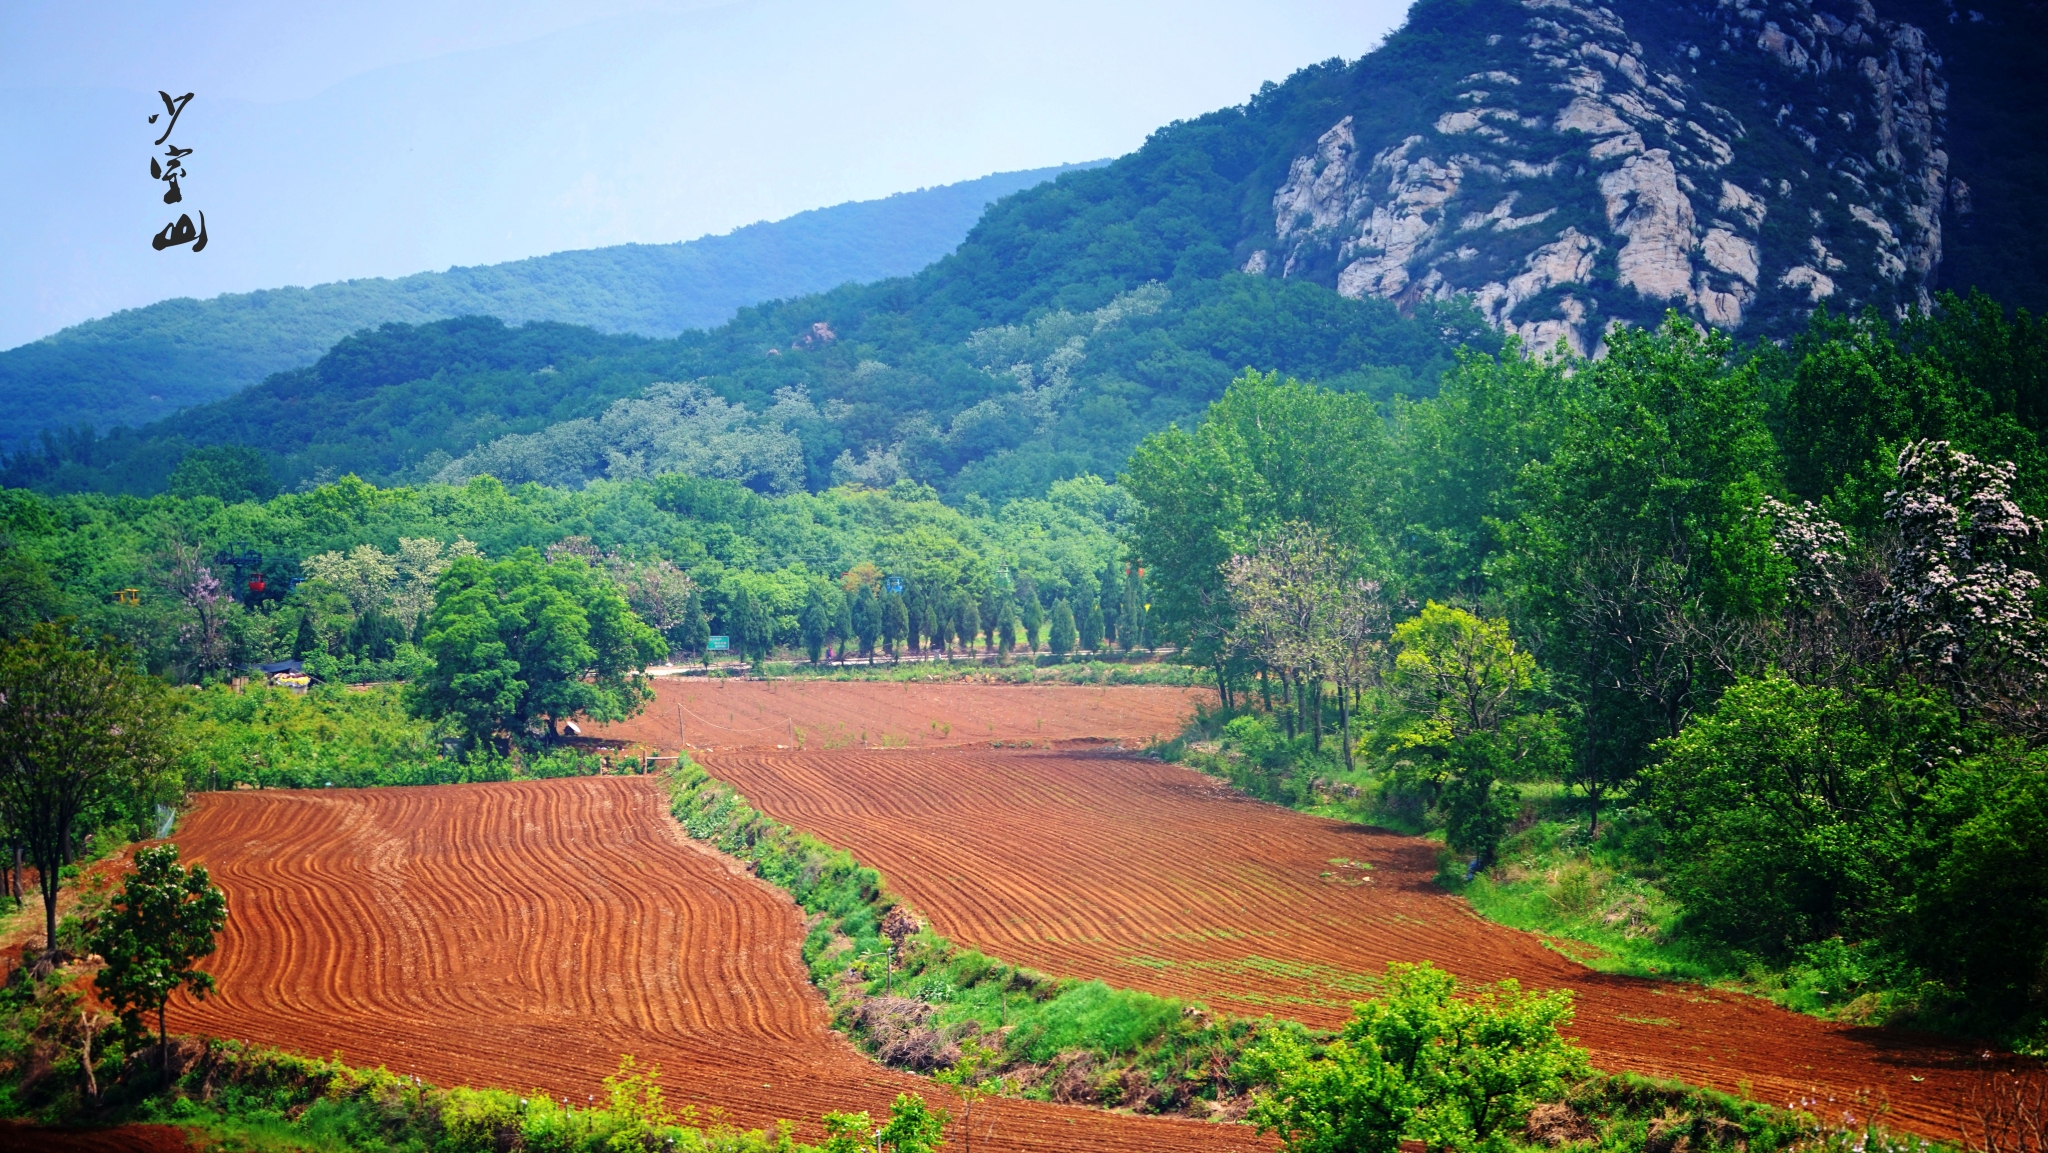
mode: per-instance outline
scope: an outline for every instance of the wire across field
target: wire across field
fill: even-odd
[[[804,926],[787,897],[684,837],[667,813],[665,793],[652,778],[606,777],[435,787],[205,794],[176,839],[187,857],[206,865],[228,896],[231,913],[219,952],[208,962],[221,991],[201,1004],[182,997],[172,1006],[171,1026],[419,1075],[430,1082],[535,1090],[582,1104],[625,1053],[660,1064],[672,1104],[725,1108],[729,1120],[751,1128],[796,1119],[816,1138],[816,1118],[827,1109],[883,1110],[897,1091],[923,1091],[938,1107],[952,1104],[936,1084],[875,1066],[834,1032],[797,954]],[[989,1150],[1229,1150],[1271,1148],[1245,1129],[1005,1100],[997,1104]]]
[[[590,735],[669,748],[782,748],[815,751],[868,748],[937,747],[993,743],[1045,745],[1078,741],[1145,741],[1177,735],[1200,701],[1214,701],[1213,690],[1162,686],[1106,686],[688,678],[654,679],[655,698],[643,714],[627,722],[590,727]]]
[[[1550,949],[1536,936],[1486,922],[1434,884],[1434,843],[1246,800],[1208,777],[1149,759],[1103,752],[959,749],[816,753],[735,751],[710,754],[704,764],[768,814],[845,849],[875,868],[945,936],[1013,963],[1205,1003],[1224,1012],[1288,1017],[1326,1028],[1343,1022],[1351,1002],[1368,997],[1387,961],[1432,961],[1470,981],[1516,978],[1529,988],[1569,987],[1578,998],[1575,1032],[1600,1068],[1682,1079],[1779,1103],[1834,1100],[1861,1115],[1888,1101],[1892,1124],[1950,1141],[1973,1076],[1966,1048],[1892,1031],[1831,1025],[1737,993],[1596,973]]]

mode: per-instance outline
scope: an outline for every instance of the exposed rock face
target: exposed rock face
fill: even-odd
[[[1692,7],[1626,3],[1601,8],[1578,0],[1516,0],[1472,21],[1473,48],[1494,66],[1449,76],[1405,132],[1361,135],[1357,117],[1345,116],[1296,159],[1272,199],[1273,229],[1240,245],[1240,268],[1252,274],[1325,278],[1342,294],[1407,302],[1466,294],[1491,323],[1538,351],[1594,352],[1612,322],[1652,323],[1669,307],[1726,330],[1788,331],[1816,304],[1924,305],[1941,257],[1941,220],[1951,189],[1966,197],[1942,150],[1947,84],[1920,28],[1880,18],[1867,0],[1691,0]]]

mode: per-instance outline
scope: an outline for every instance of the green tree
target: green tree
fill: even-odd
[[[228,504],[252,501],[267,501],[277,494],[278,488],[267,459],[259,450],[239,445],[220,445],[188,449],[171,474],[168,487],[172,495],[182,497],[214,497]]]
[[[841,592],[833,596],[833,621],[829,639],[838,652],[838,659],[843,662],[845,656],[844,649],[845,642],[856,636],[853,614],[853,597]]]
[[[772,650],[774,637],[773,603],[756,594],[744,584],[739,584],[728,599],[727,625],[735,653],[744,660],[756,664],[766,659]]]
[[[315,613],[309,607],[300,612],[291,651],[294,658],[301,658],[322,651],[323,647],[314,623]]]
[[[1562,740],[1553,718],[1528,708],[1542,681],[1533,656],[1516,645],[1504,620],[1488,619],[1432,601],[1417,615],[1393,629],[1394,659],[1388,686],[1405,711],[1390,719],[1392,730],[1381,738],[1388,748],[1431,756],[1443,777],[1439,802],[1446,818],[1447,838],[1453,848],[1474,854],[1476,868],[1488,863],[1518,808],[1514,792],[1502,783],[1555,770]]]
[[[61,596],[44,563],[26,552],[4,533],[0,533],[0,640],[25,634],[36,622],[54,618],[61,602]]]
[[[936,1073],[934,1079],[951,1088],[959,1100],[961,1111],[960,1124],[964,1153],[972,1153],[975,1146],[975,1119],[977,1107],[988,1096],[1002,1096],[1007,1090],[1007,1080],[991,1072],[1000,1065],[1001,1051],[991,1049],[977,1039],[968,1039],[961,1047],[961,1053],[950,1068]],[[992,1135],[995,1123],[992,1119],[984,1131],[984,1139]]]
[[[981,613],[975,603],[971,598],[964,601],[960,610],[960,636],[963,647],[971,657],[977,638],[981,633],[982,627]]]
[[[166,844],[137,850],[134,867],[91,940],[91,948],[107,962],[94,981],[98,994],[116,1009],[132,1036],[143,1014],[153,1012],[157,1018],[159,1044],[166,1082],[171,1074],[167,1034],[167,1001],[181,987],[202,999],[215,989],[214,977],[195,966],[216,950],[216,937],[226,922],[228,903],[203,866],[181,867],[177,846]]]
[[[1118,562],[1112,558],[1104,567],[1099,577],[1099,594],[1095,603],[1103,619],[1103,628],[1098,635],[1105,644],[1114,644],[1117,635],[1118,615],[1121,609],[1123,597]],[[1219,565],[1222,558],[1218,558]]]
[[[1100,648],[1104,634],[1105,622],[1100,600],[1096,598],[1088,598],[1087,611],[1078,624],[1078,646],[1081,651],[1093,652]]]
[[[572,555],[545,562],[534,550],[523,550],[506,560],[458,559],[437,585],[437,601],[422,646],[433,662],[430,673],[408,687],[408,703],[419,716],[453,719],[475,744],[487,743],[502,735],[518,741],[535,732],[552,741],[559,721],[578,715],[605,722],[635,715],[652,696],[642,670],[668,653],[665,641],[633,613],[612,583]]]
[[[1368,1040],[1358,1045],[1343,1036],[1321,1047],[1319,1055],[1291,1033],[1275,1032],[1263,1045],[1246,1056],[1246,1067],[1269,1088],[1256,1093],[1247,1117],[1261,1134],[1276,1133],[1288,1153],[1395,1153],[1420,1097],[1415,1087],[1401,1071],[1387,1063],[1377,1045]]]
[[[892,592],[884,595],[880,603],[881,631],[886,650],[892,661],[897,660],[897,645],[905,641],[909,634],[909,618],[906,604],[900,595]]]
[[[708,667],[710,627],[708,618],[704,610],[702,590],[692,585],[677,628],[680,645],[683,651],[698,655],[704,666]]]
[[[863,584],[854,598],[853,625],[858,638],[860,655],[871,660],[882,632],[881,605],[872,585]]]
[[[1192,432],[1174,427],[1148,437],[1133,453],[1121,482],[1140,503],[1131,534],[1137,562],[1149,571],[1149,590],[1133,565],[1122,583],[1103,582],[1105,616],[1119,596],[1112,634],[1126,650],[1147,644],[1146,603],[1154,604],[1165,635],[1187,642],[1195,659],[1212,664],[1229,630],[1228,599],[1221,575],[1223,565],[1261,532],[1295,520],[1329,532],[1339,545],[1369,558],[1376,553],[1377,528],[1371,519],[1386,502],[1386,425],[1372,400],[1363,394],[1341,393],[1267,374],[1249,372],[1235,380]]]
[[[608,1098],[608,1114],[612,1128],[604,1146],[613,1153],[641,1153],[661,1144],[662,1129],[674,1123],[676,1117],[667,1107],[664,1093],[659,1084],[660,1066],[652,1063],[643,1071],[633,1055],[622,1055],[617,1072],[602,1081]]]
[[[1775,482],[1777,461],[1756,361],[1730,367],[1730,342],[1674,315],[1656,332],[1618,328],[1609,340],[1610,356],[1582,367],[1565,396],[1549,458],[1524,462],[1516,472],[1515,519],[1504,527],[1505,550],[1487,564],[1521,627],[1544,648],[1548,669],[1577,700],[1580,714],[1574,772],[1597,822],[1600,798],[1640,772],[1655,741],[1674,735],[1726,685],[1758,631],[1753,625],[1781,610],[1790,566],[1773,548],[1767,521],[1755,514]]]
[[[1251,1116],[1263,1132],[1277,1132],[1290,1153],[1336,1153],[1358,1149],[1388,1153],[1403,1137],[1457,1153],[1505,1150],[1532,1107],[1588,1073],[1585,1051],[1567,1043],[1558,1032],[1573,1016],[1570,991],[1524,992],[1513,979],[1460,993],[1455,978],[1429,964],[1389,964],[1381,997],[1355,1006],[1353,1018],[1319,1057],[1297,1038],[1279,1032],[1247,1055],[1247,1066],[1273,1088],[1257,1093]]]
[[[818,1148],[818,1153],[869,1153],[873,1150],[874,1128],[871,1116],[865,1111],[850,1113],[834,1111],[825,1113],[820,1122],[827,1139]]]
[[[1967,737],[1952,704],[1933,695],[1801,685],[1778,673],[1769,673],[1733,683],[1714,708],[1661,747],[1662,760],[1645,774],[1646,800],[1665,830],[1670,892],[1682,902],[1689,923],[1712,938],[1783,959],[1829,936],[1867,937],[1892,923],[1909,905],[1914,874],[1913,847],[1929,830],[1914,829],[1929,773],[1950,764]]]
[[[920,1095],[899,1093],[892,1104],[889,1121],[875,1134],[876,1147],[889,1153],[931,1153],[943,1144],[943,1129],[948,1117],[945,1111],[932,1111]]]
[[[999,655],[1007,657],[1016,644],[1019,625],[1015,602],[1008,598],[999,598],[994,617],[990,623],[991,638]]]
[[[1016,580],[1016,599],[1019,606],[1019,622],[1022,627],[1025,646],[1035,654],[1042,639],[1041,632],[1045,622],[1045,613],[1034,581],[1027,575],[1020,573]]]
[[[26,848],[37,873],[45,910],[45,948],[56,948],[58,884],[62,867],[74,859],[78,833],[122,815],[140,815],[167,791],[174,754],[170,737],[171,702],[166,685],[136,668],[132,652],[110,642],[97,647],[83,643],[68,629],[44,622],[0,648],[0,818]]]
[[[1048,638],[1048,649],[1053,655],[1063,658],[1075,649],[1078,638],[1072,608],[1064,597],[1054,601]]]
[[[814,583],[807,591],[805,603],[799,615],[799,630],[811,664],[816,665],[820,663],[830,629],[830,608],[826,601],[824,591]]]

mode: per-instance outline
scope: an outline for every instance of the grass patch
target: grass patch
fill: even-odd
[[[166,1123],[189,1130],[205,1147],[253,1151],[432,1153],[616,1153],[627,1148],[685,1153],[816,1153],[815,1147],[796,1142],[786,1121],[773,1132],[737,1129],[715,1111],[666,1107],[655,1071],[627,1064],[597,1088],[600,1104],[583,1109],[541,1094],[462,1088],[444,1089],[381,1069],[362,1069],[237,1042],[173,1039],[173,1081],[164,1085],[158,1048],[94,1053],[99,1099],[87,1096],[80,1050],[62,1024],[75,1018],[79,994],[66,986],[74,975],[61,969],[49,981],[12,983],[0,997],[0,1118],[70,1127]]]
[[[869,1054],[894,1067],[927,1073],[951,1067],[967,1046],[981,1046],[997,1055],[991,1073],[1003,1076],[1011,1092],[1034,1099],[1116,1106],[1142,1112],[1211,1116],[1240,1114],[1252,1083],[1236,1074],[1239,1055],[1265,1031],[1308,1032],[1292,1022],[1212,1017],[1201,1005],[1112,987],[1102,982],[1056,979],[955,945],[927,929],[886,888],[879,874],[839,851],[768,818],[693,763],[683,761],[669,773],[673,812],[688,834],[746,862],[757,875],[788,892],[810,919],[802,956],[833,1011],[835,1024]]]

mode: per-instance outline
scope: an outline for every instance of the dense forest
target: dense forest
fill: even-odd
[[[345,339],[312,367],[276,375],[257,387],[132,432],[54,434],[8,459],[0,482],[50,491],[183,492],[178,469],[190,449],[244,445],[264,460],[248,491],[301,487],[352,473],[381,484],[454,481],[486,471],[513,485],[530,480],[565,486],[672,471],[739,482],[761,492],[817,491],[848,480],[883,488],[902,478],[998,502],[1043,492],[1050,481],[1089,473],[1112,476],[1133,444],[1150,431],[1198,412],[1246,365],[1275,365],[1380,398],[1428,393],[1460,343],[1497,348],[1499,339],[1463,306],[1428,307],[1410,319],[1383,301],[1348,301],[1315,285],[1232,276],[1142,283],[1088,311],[1042,310],[1025,323],[969,327],[941,345],[894,313],[865,311],[888,286],[844,288],[823,298],[747,310],[729,327],[661,342],[539,322],[512,329],[488,317],[385,327]]]
[[[1681,321],[1616,334],[1606,360],[1573,365],[1467,355],[1434,399],[1379,408],[1355,396],[1257,374],[1240,379],[1197,425],[1148,437],[1121,482],[1138,506],[1127,540],[1145,572],[1154,628],[1215,669],[1233,720],[1192,756],[1259,795],[1440,833],[1456,856],[1444,879],[1515,922],[1596,940],[1653,971],[1750,980],[1800,1007],[1865,1020],[1987,1032],[2024,1047],[2043,1044],[2048,878],[2040,866],[2048,788],[2041,705],[2048,675],[2040,579],[2048,486],[2041,327],[1982,298],[1947,298],[1935,317],[1818,316],[1793,346],[1740,349]]]

